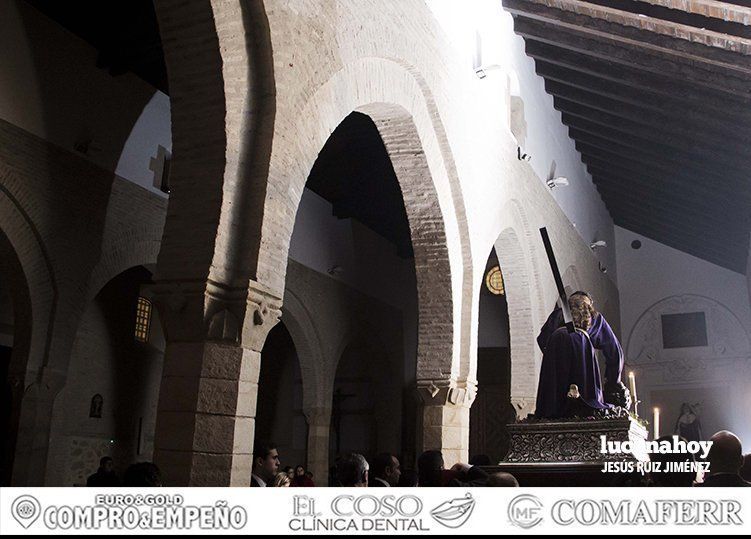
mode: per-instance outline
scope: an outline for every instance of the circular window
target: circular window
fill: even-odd
[[[493,266],[488,272],[485,279],[485,283],[487,288],[489,292],[495,295],[501,295],[505,293],[504,286],[503,277],[499,266]]]
[[[642,245],[643,244],[639,241],[641,240],[635,240],[631,242],[631,247],[636,250],[640,249]]]

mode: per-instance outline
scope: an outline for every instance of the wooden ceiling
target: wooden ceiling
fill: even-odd
[[[504,8],[513,15],[515,32],[524,37],[527,54],[534,58],[537,73],[545,79],[545,85],[573,140],[616,224],[736,272],[745,273],[749,246],[751,189],[751,0],[731,2],[704,0],[503,0]]]

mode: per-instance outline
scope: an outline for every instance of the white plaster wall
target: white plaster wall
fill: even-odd
[[[355,219],[340,219],[334,216],[332,205],[314,192],[306,188],[303,193],[296,217],[290,248],[290,258],[317,272],[343,283],[361,292],[402,310],[404,323],[404,371],[405,381],[414,380],[417,343],[417,302],[414,260],[401,258],[396,253],[396,247],[385,239]],[[329,271],[336,267],[336,272]]]
[[[334,216],[332,205],[314,192],[305,188],[296,218],[290,249],[290,258],[320,273],[325,274],[354,288],[394,306],[403,307],[415,296],[414,260],[397,257],[395,245],[354,219],[340,219]]]
[[[751,313],[746,276],[720,267],[620,227],[616,227],[617,254],[620,271],[620,289],[623,344],[628,368],[635,370],[641,414],[651,421],[655,405],[661,408],[661,434],[671,434],[682,402],[699,403],[704,439],[721,429],[732,430],[742,439],[746,453],[751,446],[751,434],[747,414],[751,401],[748,389],[751,378],[751,358],[748,348],[751,326]],[[669,313],[704,311],[707,321],[708,346],[671,349],[663,349],[660,316],[663,311]],[[630,246],[635,239],[643,244],[637,251]]]
[[[511,15],[504,11],[500,2],[492,0],[473,0],[469,2],[458,2],[450,0],[427,0],[428,5],[442,28],[450,39],[450,43],[467,65],[467,76],[473,76],[473,58],[477,58],[476,34],[480,36],[481,65],[486,67],[487,77],[475,85],[487,87],[479,90],[485,98],[475,105],[478,110],[471,118],[473,129],[480,133],[477,123],[483,115],[485,120],[509,125],[509,95],[522,96],[527,137],[522,141],[525,152],[532,155],[531,166],[541,183],[549,177],[566,176],[571,185],[552,189],[551,194],[586,243],[604,239],[612,248],[597,251],[596,256],[608,269],[608,275],[617,283],[616,260],[612,219],[580,157],[561,120],[561,115],[553,106],[553,98],[545,92],[543,79],[535,73],[534,61],[524,53],[524,39],[513,32],[513,21]]]
[[[598,257],[589,248],[590,241],[572,223],[534,168],[517,160],[515,142],[508,125],[508,77],[495,77],[495,71],[482,81],[475,75],[470,56],[450,39],[451,24],[440,25],[427,3],[422,1],[378,2],[326,2],[303,0],[293,3],[273,2],[265,6],[271,33],[277,99],[263,235],[258,278],[273,288],[278,286],[278,257],[284,253],[288,215],[297,207],[301,182],[331,130],[352,110],[377,112],[371,103],[389,103],[410,114],[433,184],[426,189],[424,177],[404,176],[402,188],[414,193],[434,189],[443,224],[446,254],[425,257],[425,266],[448,263],[452,302],[426,302],[424,316],[428,326],[451,323],[453,329],[434,337],[427,327],[422,329],[419,376],[422,380],[449,378],[474,382],[479,296],[486,256],[502,232],[510,228],[519,245],[514,254],[520,287],[510,297],[510,317],[525,317],[525,327],[536,328],[543,322],[557,295],[537,230],[548,225],[560,267],[575,266],[582,285],[611,307],[618,304],[614,267],[605,275],[598,269]],[[511,336],[512,347],[526,351],[514,385],[527,400],[532,399],[537,377],[532,366],[538,359],[531,328],[526,344]],[[421,239],[432,238],[435,217],[421,214],[419,202],[410,206],[415,218],[431,222]],[[460,20],[466,11],[466,3],[447,3],[447,20]],[[408,136],[390,147],[393,154],[413,151],[414,139]],[[434,297],[437,290],[423,287],[424,297]],[[507,253],[497,253],[503,264]],[[496,25],[494,32],[503,32],[503,27]],[[450,338],[452,350],[444,348]],[[448,283],[438,285],[443,292]]]
[[[747,331],[751,331],[751,311],[746,277],[655,241],[620,227],[616,227],[617,256],[620,269],[619,285],[621,304],[621,321],[624,346],[633,327],[642,313],[655,303],[670,296],[692,294],[708,297],[726,306],[741,322]],[[641,249],[633,250],[630,244],[634,239],[642,242]]]
[[[162,146],[170,153],[172,148],[170,105],[169,96],[157,90],[153,95],[136,122],[124,146],[115,170],[116,174],[133,182],[161,196],[167,197],[161,190],[154,186],[154,173],[151,169],[151,159],[156,156],[158,146]]]

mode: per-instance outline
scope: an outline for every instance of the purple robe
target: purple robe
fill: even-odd
[[[595,349],[601,349],[606,363],[606,378],[609,383],[620,382],[624,361],[623,353],[617,338],[607,322],[601,314],[596,314],[592,325],[586,333],[580,330],[570,334],[564,326],[561,309],[555,309],[544,325],[537,340],[543,352],[543,358],[538,389],[536,418],[560,418],[569,414],[569,403],[567,395],[571,384],[576,384],[583,402],[592,409],[605,409],[613,407],[604,402],[599,365],[595,355]]]
[[[593,347],[601,351],[605,360],[605,378],[608,384],[613,384],[620,382],[624,366],[624,355],[618,339],[610,326],[601,313],[597,313],[592,322],[591,326],[587,331]],[[538,344],[544,355],[550,338],[557,329],[564,326],[563,317],[561,309],[556,307],[545,322],[537,338]]]
[[[585,331],[578,330],[570,334],[565,326],[554,331],[547,343],[542,362],[535,415],[539,418],[558,418],[570,415],[568,393],[571,384],[576,384],[583,402],[592,409],[607,409],[613,407],[604,402],[599,367],[591,340]]]

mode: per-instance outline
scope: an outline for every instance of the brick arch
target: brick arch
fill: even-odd
[[[248,215],[262,214],[276,103],[275,86],[269,28],[263,1],[243,2],[239,0],[192,2],[187,4],[181,0],[164,0],[155,4],[169,77],[173,147],[170,175],[171,192],[157,269],[157,279],[161,281],[209,279],[225,288],[246,289],[249,278],[253,278],[260,222],[246,220]]]
[[[58,299],[57,283],[53,266],[49,254],[35,225],[18,200],[0,184],[0,232],[4,237],[4,253],[11,257],[16,268],[22,272],[12,284],[19,289],[14,292],[22,294],[20,304],[27,306],[27,319],[29,323],[25,331],[27,335],[18,350],[24,354],[18,354],[14,351],[10,369],[23,382],[28,376],[37,372],[46,363],[51,343],[52,322]]]
[[[288,289],[285,295],[281,319],[290,334],[295,346],[300,367],[303,385],[303,409],[321,407],[325,405],[323,397],[324,378],[321,369],[325,363],[322,343],[313,316],[294,292]]]
[[[520,416],[533,404],[536,393],[537,377],[536,359],[537,353],[535,325],[533,315],[533,302],[531,290],[532,281],[530,267],[517,231],[514,227],[508,227],[501,232],[495,243],[495,249],[503,276],[508,305],[511,369],[511,400]]]
[[[308,175],[318,154],[330,135],[346,116],[355,111],[368,115],[376,126],[393,165],[402,193],[409,223],[415,258],[418,295],[419,328],[418,333],[418,379],[447,380],[459,372],[459,353],[461,340],[463,267],[461,232],[455,209],[455,201],[440,138],[436,134],[420,85],[408,70],[394,62],[381,59],[367,59],[345,66],[304,103],[298,103],[301,109],[277,114],[275,139],[269,173],[258,263],[257,279],[280,296],[284,286],[289,246],[297,210]]]
[[[46,403],[57,390],[59,385],[54,372],[44,368],[50,357],[55,313],[58,306],[59,296],[55,271],[47,249],[35,224],[23,205],[5,185],[7,177],[0,177],[0,250],[4,260],[13,274],[11,280],[14,308],[14,347],[8,373],[12,404],[8,439],[3,441],[9,451],[4,467],[8,475],[4,479],[14,485],[40,484],[40,471],[33,463],[32,448],[38,448],[36,421],[44,421]]]
[[[82,303],[82,309],[85,309],[107,283],[126,270],[138,266],[148,266],[156,263],[161,243],[159,238],[150,238],[146,237],[140,238],[129,235],[121,237],[107,244],[104,249],[97,264],[93,270],[90,278],[87,292],[86,301]]]

